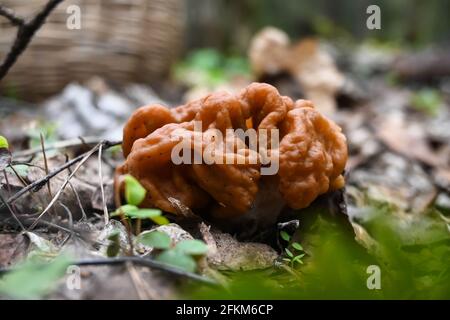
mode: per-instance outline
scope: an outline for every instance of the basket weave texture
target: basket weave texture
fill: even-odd
[[[151,83],[166,75],[180,48],[183,36],[185,23],[185,9],[182,0],[65,0],[53,11],[45,24],[34,37],[30,45],[0,84],[0,93],[9,93],[28,100],[40,100],[58,92],[70,82],[76,81],[83,82],[96,75],[103,77],[119,84],[131,82]],[[32,17],[48,0],[6,0],[1,2],[21,16]],[[14,40],[17,29],[9,24],[7,20],[0,17],[0,59],[4,58]],[[71,14],[66,10],[73,5],[80,7],[81,29],[70,30],[67,26],[67,21]]]

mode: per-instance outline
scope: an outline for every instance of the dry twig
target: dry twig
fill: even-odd
[[[102,143],[100,143],[97,145],[84,155],[84,156],[79,162],[75,168],[71,173],[66,179],[50,202],[47,206],[37,218],[35,222],[30,226],[29,231],[33,229],[38,221],[42,218],[42,216],[52,208],[53,204],[57,201],[59,197],[67,185],[70,181],[70,180],[76,173],[79,169],[89,158],[92,155],[99,150],[102,145]]]
[[[11,214],[16,221],[18,223],[22,230],[26,230],[25,228],[18,217],[17,216],[12,208],[7,202],[4,198],[0,192],[0,199],[4,205],[6,205]]]
[[[78,137],[78,138],[60,141],[52,142],[54,143],[49,143],[45,145],[45,151],[60,149],[77,147],[86,146],[93,146],[97,144],[103,140],[97,137]],[[24,150],[13,153],[13,157],[16,158],[20,157],[20,158],[24,157],[33,156],[38,153],[42,152],[42,148],[39,147],[35,148]]]
[[[102,145],[99,146],[98,155],[98,162],[99,180],[101,193],[103,210],[104,214],[104,219],[105,225],[107,225],[109,221],[109,215],[106,203],[103,182],[102,163]]]
[[[83,160],[86,155],[91,153],[92,149],[91,150],[78,156],[71,160],[67,162],[63,165],[54,170],[44,177],[40,179],[35,181],[19,191],[7,199],[6,202],[7,204],[11,204],[24,195],[29,192],[35,192],[42,188],[52,178],[61,172],[69,168],[73,165]],[[121,144],[120,140],[117,142],[113,142],[105,140],[100,143],[104,149],[110,148],[110,147]],[[94,154],[98,150],[99,144],[94,147]],[[0,208],[1,210],[5,205],[1,203]]]
[[[18,16],[11,10],[0,5],[0,16],[2,16],[9,20],[13,25],[18,27],[17,35],[11,47],[10,51],[6,54],[5,58],[0,66],[0,80],[5,77],[8,72],[29,44],[38,29],[40,29],[45,22],[48,16],[55,8],[58,5],[65,0],[49,0],[39,13],[29,20]]]
[[[45,150],[45,146],[43,134],[41,132],[40,135],[40,140],[42,151],[44,162],[45,168],[45,172],[47,176],[49,174],[49,170],[47,158]],[[50,197],[52,197],[52,195],[50,181],[48,181],[47,186]]]
[[[4,7],[0,5],[0,16],[2,16],[6,18],[10,21],[12,25],[17,26],[21,26],[25,23],[24,19],[16,15],[11,9],[7,8]]]

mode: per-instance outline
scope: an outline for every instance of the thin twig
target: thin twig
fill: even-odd
[[[51,228],[71,234],[73,233],[76,237],[75,239],[80,239],[84,241],[93,245],[97,245],[100,246],[106,243],[95,240],[93,240],[89,232],[85,228],[74,226],[70,226],[64,223],[57,224],[46,220],[42,219],[38,222],[38,226],[47,227],[47,232]],[[25,229],[33,223],[35,222],[35,219],[31,217],[22,215],[18,217],[22,224],[24,225]],[[5,219],[3,222],[7,225],[11,225],[8,220]],[[13,225],[15,228],[16,224]]]
[[[6,201],[0,191],[0,197],[1,201],[5,204],[7,208],[10,212],[13,217],[19,225],[23,231],[27,230],[25,228],[11,207]]]
[[[138,294],[140,300],[149,300],[149,296],[147,292],[146,288],[143,287],[144,283],[142,279],[134,266],[131,262],[126,262],[126,267],[129,274],[132,282],[137,294]]]
[[[24,187],[28,187],[29,183],[19,174],[12,164],[13,162],[8,166],[15,175],[17,179],[21,182]],[[39,203],[43,206],[45,206],[45,199],[42,198],[37,196],[35,193],[31,193],[30,195],[34,202]],[[46,169],[36,165],[29,165],[29,166],[38,168],[39,169],[43,171]],[[16,203],[12,203],[12,207],[14,207]],[[1,205],[0,208],[2,207]]]
[[[3,170],[3,173],[8,190],[8,195],[12,194],[12,191],[8,176],[6,170]],[[17,213],[17,208],[15,204],[12,204],[11,206],[12,212],[18,216]],[[18,173],[14,170],[13,166],[9,165],[16,175],[18,175]]]
[[[61,247],[64,246],[64,245],[71,237],[74,238],[74,233],[75,235],[73,228],[73,216],[69,208],[61,202],[58,202],[63,209],[67,212],[69,219],[69,223],[70,233],[68,237],[62,242]]]
[[[5,180],[8,190],[8,191],[9,194],[13,192],[11,192],[11,187],[9,181],[8,176],[5,169],[4,171],[3,169],[3,173]]]
[[[69,183],[68,184],[75,196],[77,201],[78,205],[80,208],[82,214],[82,218],[78,221],[82,221],[87,219],[87,216],[81,201],[78,191],[74,188],[73,184],[69,181]],[[66,155],[66,162],[68,161],[68,157],[66,153],[65,157]],[[68,167],[68,169],[70,175],[71,171]]]
[[[8,167],[9,167],[16,177],[20,183],[22,183],[23,186],[26,187],[29,185],[25,180],[17,171],[14,167],[14,166],[10,164]],[[37,198],[35,194],[34,195],[32,192],[31,197],[37,203],[41,203],[42,205],[46,205],[45,204],[43,200],[45,199]],[[13,206],[15,206],[14,202],[10,204]],[[3,205],[0,205],[0,207],[1,209]]]
[[[13,172],[17,179],[21,182],[24,187],[27,187],[28,185],[28,184],[24,179],[16,170],[13,165],[9,164],[11,165],[8,165],[8,166]]]
[[[10,164],[10,166],[21,165],[27,166],[30,167],[37,168],[43,171],[46,171],[44,170],[46,169],[41,166],[34,164],[33,164],[29,162],[22,161],[18,161],[12,160]]]
[[[43,154],[45,171],[46,175],[50,174],[49,173],[49,170],[47,158],[45,150],[44,138],[41,132],[40,134],[40,140],[42,151]],[[50,198],[54,197],[52,195],[50,183],[50,179],[47,183],[47,186],[50,197]]]
[[[50,202],[47,206],[32,225],[28,230],[31,231],[34,227],[35,225],[40,219],[53,205],[57,200],[70,180],[84,163],[88,160],[90,156],[96,152],[99,148],[101,144],[100,142],[99,144],[88,152],[86,154],[80,161],[75,168],[71,174],[66,178],[64,182],[60,187],[58,191]]]
[[[104,219],[105,225],[107,225],[109,221],[109,215],[106,203],[103,182],[102,163],[102,145],[100,144],[98,152],[98,167],[100,184],[100,188],[101,192],[103,209],[104,215]]]
[[[75,235],[79,238],[85,241],[91,242],[91,239],[89,235],[86,235],[86,230],[74,226],[70,226],[66,224],[62,225],[63,224],[58,224],[42,219],[38,222],[38,226],[43,226],[56,229],[62,231],[69,233],[73,233]],[[36,221],[32,218],[26,217],[28,218],[23,219],[22,217],[22,221],[25,227],[29,226]],[[96,241],[93,242],[100,245],[102,245],[103,243]]]
[[[25,194],[31,191],[36,192],[46,184],[48,180],[49,180],[61,172],[84,159],[84,157],[92,151],[92,150],[82,154],[67,162],[63,165],[54,170],[44,177],[40,179],[35,181],[8,198],[6,202],[9,204],[15,203],[14,202]],[[104,149],[121,144],[121,142],[112,142],[103,140],[101,143]],[[4,204],[0,205],[0,209],[4,207]],[[98,145],[95,148],[97,151]]]
[[[65,0],[49,0],[47,3],[37,15],[28,22],[18,17],[11,11],[2,7],[1,15],[7,18],[14,25],[18,26],[18,30],[16,38],[10,50],[0,66],[0,80],[5,77],[11,67],[12,67],[19,57],[27,47],[36,32],[44,23],[49,15],[58,4]]]
[[[46,151],[58,149],[70,148],[84,146],[93,146],[104,140],[98,137],[79,137],[75,139],[64,140],[46,144],[45,149]],[[32,156],[42,151],[42,149],[38,147],[20,151],[13,153],[13,158],[25,157]]]
[[[71,182],[67,183],[73,192],[76,198],[78,205],[80,208],[82,215],[82,217],[80,221],[86,220],[87,218],[87,216],[82,204],[78,191],[76,190]]]
[[[2,16],[6,18],[10,21],[12,25],[16,26],[20,26],[24,25],[25,22],[23,18],[16,15],[14,11],[8,8],[6,8],[1,5],[0,6],[0,16]]]

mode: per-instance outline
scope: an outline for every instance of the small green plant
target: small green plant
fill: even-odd
[[[305,256],[304,250],[300,243],[296,242],[294,242],[290,243],[291,242],[291,236],[285,231],[281,231],[280,234],[281,238],[289,244],[289,242],[292,249],[292,251],[287,247],[284,248],[284,257],[281,259],[284,261],[288,264],[293,268],[294,267],[296,263],[301,264],[303,264],[302,258]]]
[[[427,88],[422,89],[413,95],[411,99],[411,106],[417,110],[425,113],[431,116],[435,116],[438,114],[439,110],[443,103],[442,97],[438,90]]]
[[[186,271],[193,272],[195,271],[197,267],[196,258],[203,256],[207,253],[208,247],[203,241],[194,239],[190,240],[183,240],[173,245],[170,236],[163,232],[155,230],[141,234],[138,236],[136,241],[152,248],[157,251],[156,260]]]
[[[122,145],[115,145],[117,146],[113,146],[106,150],[106,152],[112,156],[112,157],[116,157],[122,154]]]
[[[138,207],[142,202],[145,199],[146,193],[145,187],[144,189],[137,179],[130,175],[126,175],[124,179],[125,185],[125,199],[127,204],[121,206],[115,211],[111,213],[111,217],[120,216],[127,218],[131,221],[133,219],[137,219],[137,223],[136,234],[140,234],[140,228],[141,220],[150,219],[156,224],[161,225],[168,224],[169,222],[167,218],[163,216],[161,210],[157,209],[140,208]]]
[[[120,251],[121,248],[120,243],[120,234],[119,230],[114,230],[108,235],[109,244],[106,252],[108,257],[114,257],[118,255]]]
[[[174,77],[179,81],[191,86],[199,86],[212,87],[229,82],[234,76],[248,76],[250,73],[250,67],[248,61],[243,57],[232,55],[231,56],[225,55],[214,49],[205,48],[191,52],[183,61],[175,65],[174,70]]]

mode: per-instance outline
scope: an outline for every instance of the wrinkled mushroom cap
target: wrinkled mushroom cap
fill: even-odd
[[[231,156],[242,159],[243,163],[222,164],[214,163],[175,164],[171,156],[173,149],[178,147],[182,137],[198,142],[185,145],[192,151],[192,163],[195,153],[212,146],[211,136],[214,129],[225,134],[227,129],[247,129],[250,124],[259,136],[263,130],[277,130],[280,139],[279,144],[268,145],[268,154],[278,156],[279,170],[276,174],[279,185],[278,190],[288,206],[297,209],[306,207],[320,195],[332,189],[342,187],[343,181],[341,174],[344,169],[347,158],[346,140],[339,127],[316,110],[310,101],[299,100],[294,103],[290,98],[281,96],[275,88],[267,84],[253,83],[236,96],[222,92],[209,95],[204,98],[173,109],[169,109],[159,105],[146,106],[136,110],[125,126],[123,148],[126,159],[124,164],[116,170],[116,188],[120,189],[121,175],[130,174],[137,178],[148,191],[144,206],[157,207],[169,212],[178,213],[168,198],[174,198],[193,210],[215,207],[222,216],[233,217],[243,215],[251,208],[259,189],[259,182],[264,164],[259,160],[253,163],[249,160],[252,152],[247,144],[236,133],[232,137],[235,143],[231,146],[224,146],[224,157]],[[201,121],[200,132],[195,127],[195,121]]]

